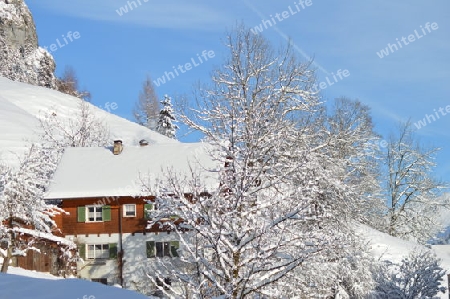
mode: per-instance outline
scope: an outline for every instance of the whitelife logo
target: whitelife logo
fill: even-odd
[[[127,4],[123,6],[118,9],[116,9],[116,12],[120,17],[129,12],[134,10],[143,5],[142,1],[143,2],[146,3],[150,0],[137,0],[135,1],[127,1]]]
[[[73,42],[81,37],[80,32],[76,31],[72,33],[72,31],[68,31],[66,35],[62,34],[62,42],[58,37],[55,42],[49,46],[42,47],[50,53],[54,52],[68,45],[68,44]]]
[[[421,25],[420,27],[423,35],[422,35],[416,30],[414,30],[413,34],[408,35],[408,37],[404,37],[403,35],[399,41],[399,38],[396,38],[397,43],[388,43],[386,48],[383,49],[376,53],[381,59],[397,51],[403,47],[404,46],[406,46],[415,41],[422,38],[433,31],[438,29],[439,27],[437,23],[435,22],[431,23],[427,22],[424,29]]]
[[[332,73],[331,74],[332,79],[330,81],[330,77],[326,76],[325,81],[323,81],[318,84],[313,84],[312,87],[312,91],[315,92],[319,92],[319,87],[321,91],[337,83],[350,76],[350,72],[346,69],[344,70],[338,69],[340,70],[337,70],[336,74]]]
[[[269,28],[277,24],[277,19],[279,23],[286,19],[300,12],[313,4],[311,0],[301,0],[297,2],[294,2],[294,9],[292,6],[288,6],[287,10],[284,11],[280,13],[276,13],[275,16],[271,15],[269,16],[269,20],[263,19],[265,20],[261,20],[261,23],[257,26],[251,29],[250,29],[254,35],[255,34],[262,33],[264,30]]]
[[[444,108],[440,107],[436,110],[435,108],[433,111],[435,113],[429,114],[425,114],[425,117],[414,124],[415,126],[418,130],[422,128],[427,126],[427,125],[440,119],[441,116],[445,116],[450,113],[450,105],[448,105]]]
[[[192,57],[190,61],[182,65],[180,63],[177,67],[173,66],[173,71],[166,71],[162,77],[160,77],[153,81],[156,86],[158,87],[163,84],[170,81],[192,69],[193,67],[197,67],[210,59],[215,57],[214,51],[210,50],[204,50],[201,55],[197,54],[197,58]]]

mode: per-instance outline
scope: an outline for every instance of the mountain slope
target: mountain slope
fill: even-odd
[[[5,163],[12,166],[17,165],[19,159],[23,154],[28,146],[33,142],[38,142],[40,130],[38,118],[48,112],[55,113],[60,117],[66,120],[74,119],[81,101],[80,99],[64,94],[54,90],[13,81],[0,76],[0,163]],[[109,127],[111,140],[111,144],[114,139],[122,139],[125,146],[130,145],[137,145],[140,139],[146,139],[150,144],[161,143],[176,143],[178,142],[123,118],[109,113],[93,105],[89,104],[94,114],[100,119]]]

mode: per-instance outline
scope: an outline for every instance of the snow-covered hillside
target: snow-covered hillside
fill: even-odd
[[[409,254],[412,250],[424,248],[423,246],[411,241],[406,241],[386,234],[364,225],[359,225],[357,230],[360,235],[369,242],[369,247],[370,245],[372,255],[377,259],[387,261],[394,263],[400,263],[403,258]],[[431,247],[441,261],[441,267],[450,275],[450,245],[436,245]],[[439,292],[439,298],[449,298],[448,291],[444,294]],[[444,279],[444,286],[447,287],[447,275]]]
[[[49,89],[12,81],[4,77],[0,77],[0,162],[5,162],[10,165],[15,165],[18,159],[24,152],[27,146],[32,142],[38,141],[40,131],[38,117],[43,115],[46,112],[54,112],[59,116],[66,119],[70,119],[74,117],[79,106],[80,99]],[[137,145],[139,140],[145,139],[151,143],[172,143],[177,141],[173,140],[132,122],[91,105],[95,115],[105,123],[109,127],[111,136],[111,145],[113,139],[122,139],[125,145]]]
[[[110,286],[106,286],[99,283],[76,279],[62,279],[43,273],[38,273],[17,268],[11,268],[10,274],[0,274],[0,299],[16,299],[14,298],[26,299],[30,298],[37,299],[60,299],[64,298],[83,299],[120,299],[124,298],[131,299],[139,299],[150,298],[135,292]]]

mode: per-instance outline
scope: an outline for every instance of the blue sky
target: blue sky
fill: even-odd
[[[187,63],[194,59],[198,65],[156,88],[160,96],[167,94],[173,97],[191,93],[194,84],[199,81],[206,82],[212,69],[222,63],[226,50],[223,43],[226,31],[241,21],[252,28],[273,17],[276,23],[260,32],[277,46],[290,37],[300,57],[314,58],[318,81],[331,80],[338,70],[348,70],[349,76],[322,90],[323,100],[330,100],[342,96],[360,100],[371,107],[377,131],[386,136],[399,120],[426,121],[426,125],[417,131],[423,143],[443,147],[438,159],[438,175],[450,180],[450,115],[445,109],[450,103],[450,2],[446,0],[424,1],[364,1],[351,0],[332,1],[278,0],[208,1],[204,0],[174,1],[139,0],[132,1],[116,0],[80,0],[72,1],[50,0],[26,0],[36,22],[40,46],[48,47],[58,39],[63,46],[52,52],[57,64],[57,71],[59,75],[67,64],[75,68],[82,86],[92,92],[94,104],[100,107],[113,102],[117,103],[118,109],[112,112],[131,120],[131,112],[146,75],[151,75],[155,80],[178,65]],[[203,50],[214,51],[215,57],[201,63],[197,59]],[[63,42],[69,31],[80,33],[79,38]],[[197,135],[182,136],[182,141],[195,141]],[[388,56],[380,58],[382,48],[389,52]],[[434,114],[439,113],[434,122],[430,115]]]

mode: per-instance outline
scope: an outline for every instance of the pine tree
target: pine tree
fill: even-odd
[[[156,130],[161,134],[174,139],[176,138],[176,130],[180,128],[176,125],[172,123],[176,121],[171,101],[171,98],[168,96],[166,94],[164,100],[160,102],[163,106],[159,114],[159,119]]]

